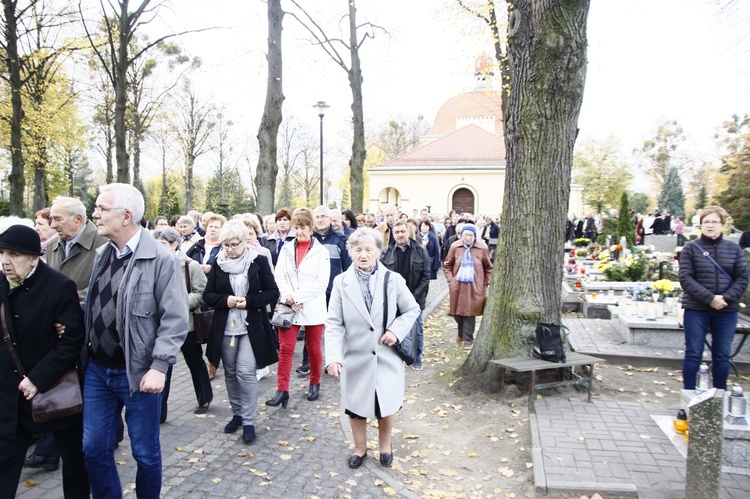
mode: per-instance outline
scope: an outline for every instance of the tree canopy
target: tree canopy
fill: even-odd
[[[619,204],[622,192],[628,187],[633,177],[619,151],[620,144],[615,137],[611,136],[601,141],[591,140],[581,145],[574,154],[573,167],[573,181],[584,186],[583,197],[586,204],[595,208],[598,213],[610,208],[615,208]]]

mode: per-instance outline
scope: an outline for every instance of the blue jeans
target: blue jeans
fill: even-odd
[[[162,394],[145,393],[137,391],[131,395],[125,369],[106,368],[92,360],[87,367],[83,392],[84,405],[83,418],[83,448],[86,468],[90,479],[93,498],[117,498],[122,496],[122,489],[114,457],[114,447],[117,428],[115,422],[120,409],[118,402],[124,404],[126,411],[126,422],[131,442],[132,454],[137,463],[136,494],[138,498],[159,498],[162,480],[162,466],[159,436],[159,423]]]
[[[734,312],[726,313],[713,310],[708,311],[687,309],[684,314],[685,340],[686,345],[683,366],[683,384],[685,389],[696,389],[696,378],[702,358],[706,336],[710,330],[711,338],[711,350],[712,360],[711,367],[714,388],[726,390],[731,352],[731,348],[738,320],[738,314]]]
[[[418,326],[417,333],[417,357],[416,361],[421,363],[421,357],[423,352],[424,336],[423,323],[422,314],[421,310],[416,322]]]

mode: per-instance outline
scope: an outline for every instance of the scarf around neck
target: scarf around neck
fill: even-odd
[[[247,273],[250,266],[257,255],[257,251],[246,245],[243,253],[237,258],[233,259],[229,257],[224,249],[220,250],[218,255],[216,261],[220,268],[229,275],[230,284],[235,296],[246,296],[248,291],[249,282]],[[230,308],[225,331],[225,335],[238,335],[247,333],[245,322],[247,315],[247,309]]]
[[[456,276],[456,280],[460,282],[473,283],[474,281],[474,264],[473,259],[471,253],[471,246],[464,245],[465,252],[462,258],[459,270]]]
[[[377,262],[370,271],[362,270],[355,266],[354,267],[356,276],[359,282],[362,289],[366,306],[369,313],[373,302],[373,298],[372,293],[370,287],[370,277],[374,275],[377,270],[378,266]]]

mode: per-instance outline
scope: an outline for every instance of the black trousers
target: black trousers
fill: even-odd
[[[37,443],[33,454],[48,458],[54,458],[59,459],[60,455],[57,449],[54,438],[52,433],[44,433],[41,437]]]
[[[210,380],[208,374],[206,364],[203,358],[203,352],[202,345],[196,344],[194,332],[190,330],[181,348],[183,356],[190,372],[198,405],[203,406],[210,403],[213,398],[213,394]],[[161,422],[166,421],[168,410],[168,398],[171,384],[172,366],[168,370],[162,399]]]
[[[84,457],[82,449],[82,423],[53,433],[55,443],[62,459],[63,494],[66,499],[88,498],[90,494],[90,487],[84,463]],[[11,498],[15,497],[25,457],[32,438],[32,434],[18,430],[14,439],[0,439],[0,498]]]
[[[460,316],[456,315],[454,318],[458,326],[458,337],[462,339],[463,343],[470,344],[474,342],[474,333],[476,322],[476,317],[472,316]]]

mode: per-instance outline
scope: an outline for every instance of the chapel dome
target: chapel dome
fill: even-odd
[[[490,89],[486,90],[476,90],[456,95],[445,102],[438,112],[432,129],[427,133],[428,137],[435,138],[444,136],[470,124],[474,124],[496,135],[503,135],[502,92]]]

